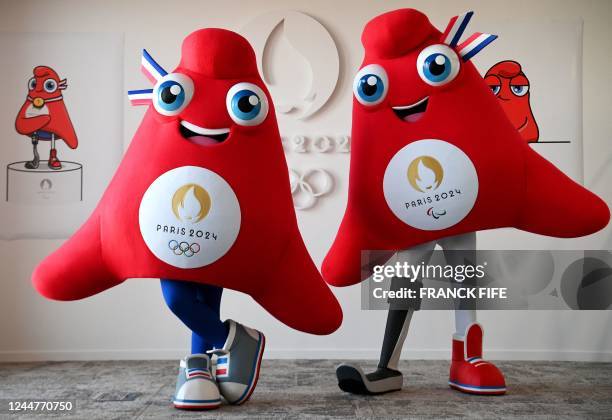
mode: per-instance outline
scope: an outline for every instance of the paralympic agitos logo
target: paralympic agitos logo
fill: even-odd
[[[422,155],[412,160],[408,166],[407,173],[407,178],[410,186],[416,191],[426,195],[421,198],[404,203],[407,209],[416,208],[430,204],[434,205],[427,208],[426,214],[437,219],[447,214],[446,208],[439,208],[437,204],[453,198],[461,194],[460,188],[455,188],[439,192],[437,191],[441,184],[444,178],[444,169],[441,163],[433,157],[428,155]]]

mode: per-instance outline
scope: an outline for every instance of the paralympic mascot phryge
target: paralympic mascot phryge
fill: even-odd
[[[249,399],[257,383],[265,341],[263,333],[231,320],[221,321],[219,311],[222,289],[227,288],[248,294],[274,316],[292,328],[314,334],[328,334],[338,329],[342,319],[341,308],[309,256],[298,229],[290,189],[288,172],[271,98],[257,70],[255,54],[247,41],[238,34],[223,29],[202,29],[192,33],[183,41],[181,62],[175,70],[168,73],[144,50],[141,68],[155,86],[151,89],[135,90],[128,93],[133,104],[147,104],[148,109],[115,175],[92,215],[72,237],[37,267],[33,275],[34,286],[45,297],[60,300],[82,299],[122,283],[126,278],[161,278],[163,295],[169,307],[192,332],[192,354],[181,360],[174,402],[176,408],[199,409],[216,408],[222,403],[221,395],[229,404],[240,404]]]
[[[362,35],[365,57],[354,81],[352,140],[348,202],[339,231],[322,267],[323,276],[330,285],[341,286],[356,284],[369,276],[361,273],[361,250],[387,250],[396,258],[419,265],[437,244],[446,250],[465,250],[466,255],[475,252],[475,231],[503,227],[513,227],[530,232],[557,237],[576,237],[594,233],[607,225],[610,215],[607,205],[602,200],[573,181],[530,148],[507,118],[494,95],[469,59],[496,38],[492,35],[477,33],[460,42],[472,13],[454,17],[443,33],[434,28],[424,14],[412,9],[403,9],[379,15],[366,25]],[[483,328],[476,322],[475,311],[456,307],[456,331],[453,337],[449,385],[460,391],[478,394],[503,394],[506,390],[505,378],[497,366],[482,359]],[[403,376],[396,368],[414,308],[389,311],[378,369],[366,375],[357,366],[341,365],[337,370],[339,385],[345,391],[357,393],[380,393],[401,389]],[[460,251],[448,262],[453,265],[462,260]]]

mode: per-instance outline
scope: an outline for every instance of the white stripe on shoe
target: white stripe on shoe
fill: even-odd
[[[481,387],[462,384],[452,381],[448,381],[448,384],[452,387],[454,387],[465,391],[485,394],[488,393],[498,393],[506,391],[506,387],[485,386]]]

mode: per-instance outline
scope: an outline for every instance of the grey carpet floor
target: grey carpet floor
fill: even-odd
[[[490,397],[464,395],[447,387],[448,363],[443,361],[405,361],[399,366],[404,373],[404,389],[400,392],[368,397],[345,394],[336,386],[335,367],[339,361],[281,360],[264,360],[257,389],[249,402],[239,407],[227,406],[208,412],[189,412],[176,410],[170,405],[178,363],[174,361],[138,361],[19,363],[0,364],[0,398],[3,402],[0,417],[16,419],[32,418],[41,419],[42,415],[7,415],[6,402],[11,399],[67,399],[76,401],[76,411],[66,417],[78,419],[170,418],[431,418],[451,417],[486,418],[612,418],[612,363],[538,362],[498,362],[506,376],[509,390],[506,396]],[[365,369],[374,368],[375,362],[360,362]]]

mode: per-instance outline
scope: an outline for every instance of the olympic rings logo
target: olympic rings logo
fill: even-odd
[[[185,255],[187,258],[192,256],[200,251],[200,245],[196,243],[189,244],[186,242],[179,242],[175,240],[170,240],[168,244],[169,249],[174,252],[175,255]]]
[[[294,207],[299,210],[304,210],[310,208],[315,205],[319,197],[326,195],[333,189],[333,177],[326,171],[319,168],[307,169],[301,176],[296,170],[289,169],[290,182],[291,192],[293,197]]]

